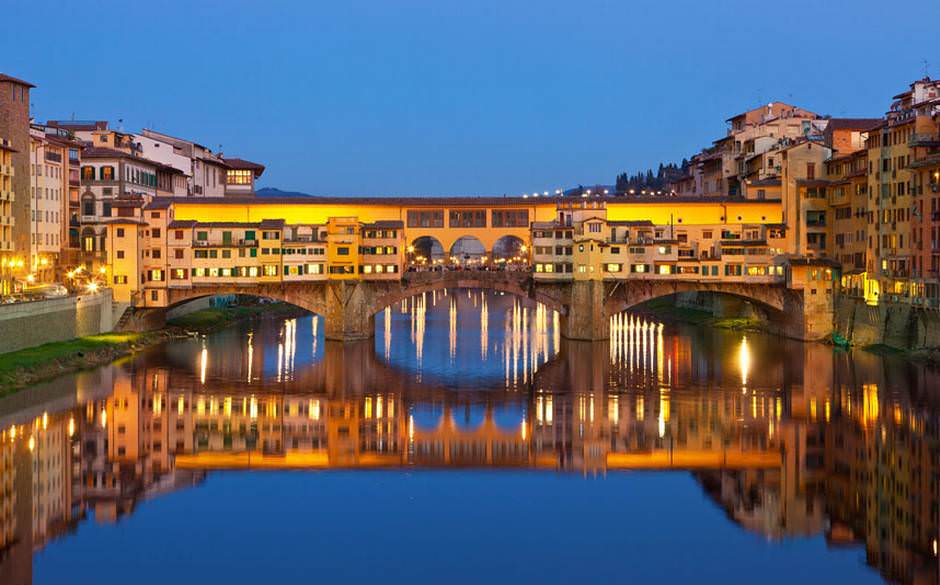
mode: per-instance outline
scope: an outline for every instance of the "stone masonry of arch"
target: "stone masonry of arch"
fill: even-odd
[[[554,282],[536,282],[528,272],[496,271],[407,272],[400,281],[335,281],[258,284],[207,285],[169,290],[169,308],[195,299],[213,295],[240,294],[271,298],[286,302],[323,316],[327,338],[347,341],[371,338],[374,334],[374,316],[387,307],[418,294],[448,288],[468,288],[500,291],[537,301],[560,313],[562,336],[570,339],[595,340],[608,338],[608,317],[652,299],[684,292],[713,292],[741,297],[767,309],[770,319],[778,324],[780,332],[793,337],[804,338],[802,291],[788,289],[782,285],[701,282],[693,281],[628,280],[615,282],[593,281]],[[146,309],[152,313],[159,309]]]

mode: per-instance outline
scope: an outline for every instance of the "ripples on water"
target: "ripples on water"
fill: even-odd
[[[493,580],[569,582],[573,579],[748,582],[759,571],[764,581],[936,583],[938,522],[937,372],[899,360],[742,333],[666,325],[639,314],[612,317],[610,342],[596,344],[563,341],[556,312],[508,295],[454,289],[415,297],[378,314],[374,342],[344,345],[324,341],[320,317],[258,321],[155,349],[121,364],[57,380],[1,400],[0,583],[164,581],[186,566],[182,580],[259,578],[371,580],[382,574],[427,583],[469,558],[479,559],[449,582]],[[416,474],[422,469],[449,469],[449,474]],[[304,470],[309,473],[281,475],[276,470]]]

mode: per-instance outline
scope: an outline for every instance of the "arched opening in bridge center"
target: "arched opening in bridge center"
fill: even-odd
[[[682,323],[697,324],[709,327],[717,326],[732,329],[757,329],[779,334],[788,335],[794,326],[799,326],[800,315],[788,315],[784,310],[763,300],[756,290],[754,296],[743,293],[710,290],[690,290],[661,294],[653,292],[628,299],[619,298],[616,290],[607,302],[607,312],[610,317],[611,335],[615,335],[615,328],[634,322],[625,318],[629,313],[644,320],[659,323]]]
[[[499,269],[522,269],[528,267],[529,252],[528,247],[522,239],[516,236],[507,235],[498,239],[494,244],[492,251],[492,264]]]
[[[455,241],[451,248],[448,263],[450,266],[463,268],[478,268],[486,265],[487,259],[485,247],[479,239],[473,236],[463,236]]]
[[[438,239],[431,236],[421,236],[413,241],[407,248],[407,261],[410,268],[421,269],[444,265],[446,258],[445,249]]]

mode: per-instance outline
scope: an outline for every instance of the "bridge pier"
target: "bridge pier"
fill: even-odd
[[[374,316],[371,309],[374,302],[375,290],[370,284],[356,281],[336,281],[327,284],[325,294],[325,312],[324,316],[325,328],[325,339],[346,342],[353,342],[372,338],[374,334]]]
[[[604,281],[599,280],[576,280],[570,284],[570,288],[567,307],[567,313],[562,315],[560,321],[562,336],[567,339],[581,341],[601,341],[609,338],[609,321],[605,305],[606,298]]]

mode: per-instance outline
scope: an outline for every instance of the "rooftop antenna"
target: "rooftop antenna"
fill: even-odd
[[[929,78],[929,64],[928,62],[925,58],[922,62],[924,67],[924,76],[925,78]]]
[[[123,118],[119,118],[118,121],[119,126],[118,130],[121,132],[125,131],[124,130],[123,121],[124,123]]]

